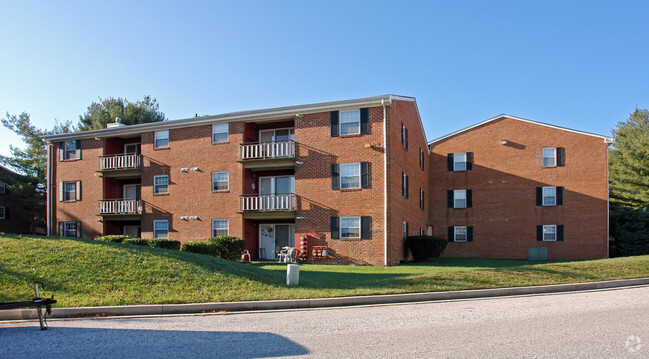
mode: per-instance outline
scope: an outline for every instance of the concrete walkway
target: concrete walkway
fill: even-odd
[[[72,307],[62,308],[54,306],[50,318],[65,318],[103,316],[183,314],[225,311],[229,312],[317,308],[401,303],[437,301],[509,296],[532,295],[554,293],[592,290],[649,285],[649,277],[641,278],[570,284],[468,290],[456,291],[379,295],[330,298],[277,300],[240,302],[228,302],[181,304],[169,304],[85,307]],[[0,320],[10,320],[37,319],[37,309],[0,310]]]

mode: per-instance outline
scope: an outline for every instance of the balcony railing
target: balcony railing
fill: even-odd
[[[295,193],[287,193],[285,194],[266,194],[244,195],[240,196],[241,202],[241,212],[262,212],[285,211],[295,211]]]
[[[136,169],[140,168],[141,162],[141,155],[137,154],[117,154],[119,155],[100,156],[98,157],[99,163],[99,170],[109,170],[132,169]]]
[[[291,139],[286,141],[279,141],[255,143],[245,143],[240,145],[240,156],[241,160],[267,159],[284,158],[290,158],[295,157],[295,142]]]
[[[142,215],[142,201],[135,199],[115,199],[113,200],[102,200],[98,201],[98,209],[99,215]]]

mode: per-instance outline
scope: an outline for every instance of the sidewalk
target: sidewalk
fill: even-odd
[[[165,304],[122,306],[78,307],[59,308],[55,305],[49,318],[66,318],[104,316],[183,314],[227,311],[233,312],[267,310],[300,309],[368,305],[421,302],[496,297],[555,293],[618,288],[636,286],[649,285],[649,277],[641,278],[616,280],[596,282],[537,286],[437,292],[363,296],[328,298],[256,301],[242,302],[228,302],[181,304]],[[0,310],[0,321],[7,320],[38,319],[36,309]]]

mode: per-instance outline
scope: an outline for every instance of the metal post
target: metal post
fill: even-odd
[[[44,322],[42,310],[42,306],[38,306],[37,309],[38,317],[41,330],[47,330],[47,328]],[[40,300],[41,298],[40,297],[38,285],[39,284],[38,282],[34,282],[35,300]]]

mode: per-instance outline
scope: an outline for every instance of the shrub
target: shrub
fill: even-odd
[[[144,246],[149,246],[150,244],[148,239],[138,238],[126,238],[128,239],[124,239],[122,243],[129,244]]]
[[[618,207],[613,207],[610,213],[610,233],[611,237],[610,244],[610,257],[644,255],[649,254],[649,210],[643,208],[639,209]]]
[[[446,247],[448,243],[447,239],[431,236],[409,236],[406,241],[406,245],[410,250],[415,261],[422,261],[439,256]]]
[[[104,235],[106,236],[99,237],[95,239],[95,240],[107,242],[121,243],[125,240],[128,239],[132,239],[133,237],[126,235]]]
[[[191,241],[183,244],[182,250],[185,251],[216,256],[216,246],[210,242],[202,241]]]
[[[180,250],[181,244],[181,242],[177,240],[167,239],[149,239],[148,241],[150,246],[153,247],[174,250]]]
[[[245,241],[239,237],[229,236],[217,236],[209,239],[208,242],[216,246],[216,256],[222,258],[232,260],[239,260],[243,251],[245,248]]]

